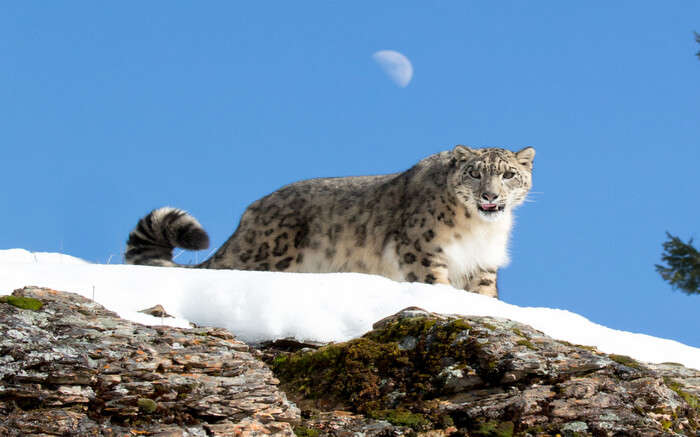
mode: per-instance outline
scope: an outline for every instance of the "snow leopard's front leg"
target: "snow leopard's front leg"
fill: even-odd
[[[467,292],[468,291],[496,298],[498,298],[497,277],[497,269],[479,269],[476,273],[469,277],[464,288]]]

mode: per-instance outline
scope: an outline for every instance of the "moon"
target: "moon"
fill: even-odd
[[[381,50],[374,53],[372,57],[374,60],[394,83],[400,87],[406,87],[411,81],[413,74],[413,68],[411,63],[407,57],[397,51],[391,50]]]

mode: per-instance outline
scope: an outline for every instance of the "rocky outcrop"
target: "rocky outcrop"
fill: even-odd
[[[401,435],[412,431],[441,435],[486,436],[588,436],[618,436],[697,435],[700,409],[697,396],[698,372],[671,364],[650,367],[623,356],[602,354],[594,349],[555,340],[528,326],[507,320],[485,317],[452,317],[428,313],[414,307],[378,322],[372,331],[360,338],[345,343],[329,345],[313,351],[278,354],[272,365],[288,395],[300,405],[306,417],[304,428],[307,435],[344,435],[331,426],[343,417],[326,413],[340,408],[390,426],[373,423],[366,435]]]
[[[267,366],[254,356],[247,346],[225,330],[214,328],[183,329],[167,327],[148,327],[126,321],[94,302],[75,294],[28,287],[0,300],[0,436],[122,436],[126,435],[197,436],[257,435],[264,434],[293,435],[293,425],[299,422],[299,411],[277,387],[277,380]]]
[[[376,323],[372,332],[348,342],[328,345],[284,339],[265,344],[262,351],[251,349],[224,329],[148,327],[123,320],[115,314],[79,295],[28,286],[0,299],[0,436],[229,436],[276,435],[365,437],[412,435],[433,436],[642,436],[679,435],[698,436],[700,409],[700,372],[672,363],[647,365],[623,356],[603,354],[594,349],[555,340],[525,325],[498,318],[444,316],[412,307]]]

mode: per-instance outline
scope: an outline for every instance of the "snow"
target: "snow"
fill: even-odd
[[[0,250],[0,264],[27,263],[56,264],[90,264],[86,261],[72,256],[59,253],[36,252],[32,252],[22,249],[11,249],[7,250]]]
[[[52,253],[31,253],[21,249],[0,250],[0,294],[9,294],[15,289],[31,285],[78,293],[94,300],[127,319],[143,324],[188,327],[190,321],[200,325],[226,327],[244,341],[254,343],[270,339],[294,337],[300,340],[343,341],[359,336],[370,330],[373,323],[408,306],[417,306],[432,312],[507,318],[527,324],[554,338],[577,344],[596,346],[602,352],[626,355],[645,362],[675,362],[700,370],[700,349],[671,340],[611,329],[594,323],[579,315],[560,309],[520,307],[495,299],[458,290],[448,286],[396,282],[383,277],[351,273],[313,274],[219,270],[92,264],[68,255]],[[157,318],[137,312],[160,303],[174,318]]]

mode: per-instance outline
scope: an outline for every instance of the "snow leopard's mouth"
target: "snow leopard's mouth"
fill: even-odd
[[[479,211],[488,215],[488,214],[492,214],[504,211],[505,207],[505,204],[487,203],[479,203],[478,206]]]

